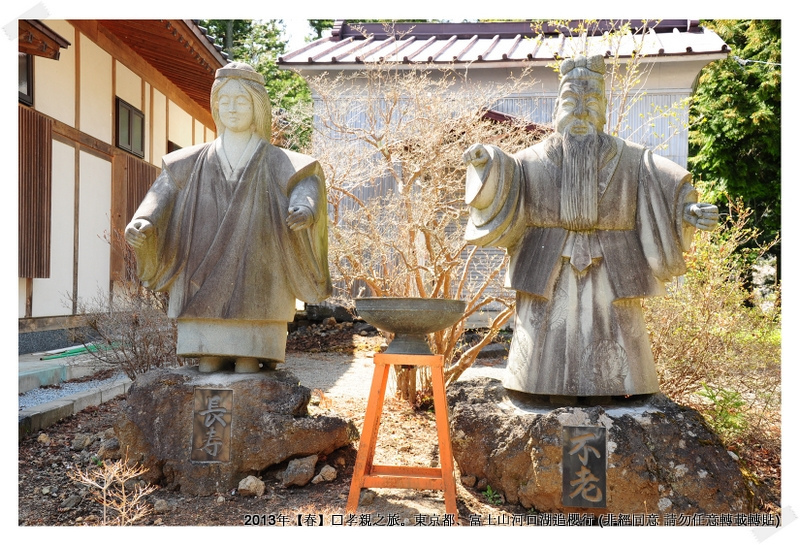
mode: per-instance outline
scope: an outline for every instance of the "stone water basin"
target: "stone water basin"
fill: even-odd
[[[466,305],[465,301],[449,299],[442,299],[390,297],[372,297],[355,299],[356,309],[361,318],[377,328],[387,332],[394,333],[395,337],[385,352],[389,354],[432,354],[427,342],[427,335],[451,326],[457,322],[463,315]]]

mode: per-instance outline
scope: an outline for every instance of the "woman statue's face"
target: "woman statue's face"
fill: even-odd
[[[237,132],[250,131],[254,118],[254,114],[252,100],[249,94],[241,84],[237,80],[232,80],[227,83],[220,89],[217,104],[220,120],[227,130]]]

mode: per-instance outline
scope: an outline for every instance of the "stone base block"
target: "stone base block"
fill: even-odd
[[[155,370],[139,376],[130,388],[123,414],[114,425],[122,452],[149,469],[146,479],[192,495],[208,495],[234,490],[242,478],[271,466],[296,457],[327,454],[357,440],[358,432],[352,423],[336,416],[309,416],[307,409],[311,390],[300,385],[296,377],[284,371],[263,372],[256,374],[237,374],[232,371],[200,374],[195,366],[169,370]]]
[[[592,513],[654,514],[737,513],[750,511],[748,490],[739,466],[705,424],[701,415],[694,410],[677,404],[660,394],[598,406],[577,406],[555,407],[529,395],[506,390],[497,379],[482,378],[457,382],[448,389],[453,452],[464,482],[485,483],[510,502],[545,513]],[[606,428],[606,506],[602,508],[564,507],[562,500],[562,430],[564,426],[600,426]]]

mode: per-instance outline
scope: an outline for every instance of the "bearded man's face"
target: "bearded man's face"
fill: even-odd
[[[603,79],[595,77],[571,79],[562,85],[559,95],[559,102],[555,121],[556,131],[562,135],[583,136],[601,132],[605,122],[606,104]]]

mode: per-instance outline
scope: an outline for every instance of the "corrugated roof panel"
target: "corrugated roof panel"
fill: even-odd
[[[331,57],[332,62],[357,62],[356,57],[368,46],[375,40],[373,36],[369,36],[366,40],[354,42],[351,46],[339,48]]]
[[[390,46],[392,46],[396,41],[395,37],[388,38],[390,39],[376,41],[372,46],[365,48],[356,55],[357,62],[373,61],[376,59],[380,60],[382,57],[379,55]]]
[[[436,43],[437,40],[435,36],[432,36],[420,44],[419,45],[415,44],[415,46],[408,50],[408,52],[403,54],[402,61],[405,62],[419,62],[419,60],[423,55],[423,53]]]
[[[388,62],[403,62],[403,56],[407,54],[413,48],[418,48],[421,42],[415,37],[409,37],[411,38],[401,39],[388,45],[390,46],[385,48],[368,60],[372,62],[379,62],[383,61]]]
[[[682,20],[682,25],[672,25],[665,28],[640,27],[635,33],[609,38],[608,32],[589,36],[568,36],[552,32],[543,38],[536,38],[534,33],[519,32],[520,24],[504,26],[500,23],[448,24],[426,24],[410,28],[407,34],[376,34],[368,36],[351,32],[348,36],[342,33],[318,40],[298,50],[279,57],[278,64],[291,66],[322,67],[329,64],[357,64],[373,62],[424,63],[485,63],[534,61],[546,63],[558,58],[566,58],[587,51],[591,54],[630,56],[634,50],[641,51],[648,56],[722,54],[728,51],[724,42],[716,34]]]
[[[478,44],[477,51],[477,61],[489,60],[495,51],[497,45],[500,41],[499,35],[495,35],[492,39],[488,40],[484,39]],[[485,48],[481,48],[484,46],[485,44]]]

